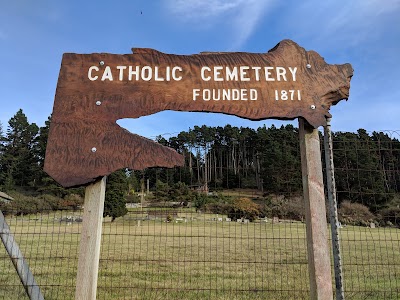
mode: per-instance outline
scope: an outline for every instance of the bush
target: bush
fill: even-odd
[[[400,228],[400,208],[396,206],[392,207],[388,207],[381,210],[378,212],[379,223],[384,226],[395,226]]]
[[[30,196],[26,196],[22,194],[18,193],[11,193],[14,200],[7,204],[8,208],[8,213],[17,215],[30,214],[34,214],[39,212],[50,211],[58,207],[58,202],[55,197],[47,195],[36,197]]]
[[[35,196],[31,195],[27,195],[16,191],[11,191],[10,194],[14,199],[8,203],[4,203],[0,206],[4,214],[12,214],[16,215],[29,214],[59,210],[73,209],[74,210],[78,209],[83,203],[83,199],[80,195],[76,194],[72,194],[66,195],[64,199],[62,199],[53,195],[47,194]]]
[[[62,202],[66,199],[62,199],[58,197],[53,195],[46,194],[44,195],[39,196],[36,198],[42,199],[45,203],[46,201],[47,205],[51,207],[51,210],[57,210],[62,209]],[[67,200],[73,194],[66,196]],[[77,195],[74,196],[81,198],[81,197]],[[83,199],[82,202],[83,204]]]
[[[227,213],[226,209],[226,205],[230,203],[232,203],[232,199],[228,196],[224,196],[221,194],[216,194],[208,195],[204,193],[200,192],[198,193],[193,193],[192,200],[193,198],[193,206],[197,209],[195,210],[200,210],[202,209],[209,212],[216,213]]]
[[[186,184],[182,182],[179,182],[174,184],[170,191],[170,199],[175,202],[179,202],[183,204],[185,206],[187,206],[188,202],[192,201],[192,192]]]
[[[157,179],[156,186],[156,190],[153,192],[154,198],[146,200],[151,200],[151,202],[168,202],[168,201],[181,203],[181,205],[186,206],[192,201],[194,197],[193,193],[190,189],[186,184],[182,182],[178,182],[171,186]]]
[[[141,198],[138,194],[134,193],[132,193],[130,194],[125,196],[125,202],[128,203],[139,203],[141,202]],[[149,201],[149,195],[146,195],[146,201]]]
[[[260,206],[248,198],[243,197],[241,198],[235,199],[232,204],[229,205],[228,213],[228,217],[235,221],[238,219],[243,218],[251,220],[249,221],[254,221],[260,214]]]
[[[281,219],[286,219],[303,221],[305,216],[305,211],[303,198],[299,196],[295,197],[288,198],[283,195],[278,196],[274,195],[269,195],[260,202],[259,202],[261,209],[261,213],[260,217],[268,217],[270,218],[277,217]]]
[[[227,203],[207,203],[204,208],[205,208],[206,211],[209,212],[216,214],[228,214],[231,207],[231,205]]]
[[[74,211],[78,210],[83,204],[84,200],[83,199],[80,195],[76,194],[72,194],[65,196],[63,200],[61,201],[60,206],[61,209],[67,209],[65,210],[71,209]]]
[[[157,180],[156,185],[156,189],[153,194],[154,194],[154,201],[159,202],[173,201],[172,200],[170,196],[171,190],[171,189],[169,185],[159,180]]]
[[[213,202],[216,202],[214,201],[210,201],[211,199],[210,197],[203,193],[195,193],[193,204],[197,211],[198,210],[205,208],[206,204]]]
[[[346,200],[341,203],[339,210],[338,208],[339,221],[344,224],[352,225],[357,226],[367,226],[377,218],[370,212],[368,207],[362,204],[358,203],[352,203]]]
[[[383,226],[395,226],[400,228],[400,195],[395,195],[379,212],[378,210],[378,215],[379,223]]]

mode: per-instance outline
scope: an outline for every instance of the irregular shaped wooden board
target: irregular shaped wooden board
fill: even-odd
[[[353,70],[350,64],[330,65],[316,52],[306,50],[290,40],[284,40],[265,54],[243,53],[205,53],[194,55],[176,55],[166,54],[150,49],[133,49],[134,53],[121,55],[104,53],[86,54],[64,53],[57,87],[44,166],[45,171],[64,187],[83,185],[121,168],[142,169],[149,167],[173,167],[184,163],[184,158],[173,150],[127,131],[117,125],[115,121],[125,118],[137,118],[165,110],[200,112],[218,112],[255,120],[268,119],[291,119],[302,117],[315,127],[325,124],[331,106],[348,97]]]

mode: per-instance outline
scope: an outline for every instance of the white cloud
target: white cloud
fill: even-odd
[[[328,24],[327,30],[331,29],[334,32],[341,31],[339,32],[359,31],[361,40],[376,33],[382,23],[386,21],[386,17],[400,8],[400,1],[381,1],[371,0],[367,1],[363,0],[358,0],[347,6],[343,6],[335,18],[332,18]]]
[[[400,0],[355,0],[349,1],[339,0],[327,0],[323,2],[313,0],[309,0],[298,6],[286,15],[285,22],[291,27],[301,36],[311,36],[318,40],[330,40],[335,43],[339,42],[353,45],[357,45],[367,40],[371,40],[379,36],[386,27],[399,27]],[[295,21],[298,17],[302,17],[302,22]],[[396,26],[393,21],[397,22]]]
[[[177,14],[182,18],[186,20],[193,21],[197,21],[205,19],[212,17],[212,18],[216,17],[221,14],[225,13],[238,7],[244,0],[229,1],[221,0],[214,1],[210,0],[199,1],[193,0],[169,0],[169,7],[171,11]]]
[[[177,16],[179,21],[204,27],[209,26],[220,26],[221,23],[228,27],[233,28],[231,32],[234,42],[231,48],[236,49],[241,47],[245,41],[249,38],[256,28],[261,18],[276,0],[214,0],[216,1],[208,0],[201,1],[197,0],[169,0],[167,6],[170,11]]]

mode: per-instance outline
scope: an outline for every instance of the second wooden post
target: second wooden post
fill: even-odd
[[[324,188],[322,170],[321,152],[319,136],[319,131],[311,126],[303,119],[299,118],[299,132],[302,170],[303,192],[305,204],[305,209],[307,240],[308,261],[310,284],[310,298],[314,300],[329,300],[333,299],[330,251],[328,240],[328,233],[325,202]]]

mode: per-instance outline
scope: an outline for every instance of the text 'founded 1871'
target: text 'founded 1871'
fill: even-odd
[[[212,66],[204,66],[200,68],[198,76],[202,81],[223,82],[236,81],[247,82],[255,81],[274,82],[286,81],[296,82],[296,77],[297,67],[249,66]],[[113,68],[107,65],[102,71],[97,65],[93,65],[88,68],[87,78],[91,81],[137,81],[143,81],[147,82],[152,81],[157,82],[182,81],[185,67],[179,66],[170,66],[162,67],[158,66],[118,65]],[[244,101],[251,100],[258,100],[258,89],[254,88],[244,89],[231,88],[211,89],[192,88],[192,98],[194,101],[201,99],[205,101],[234,100],[240,100]],[[301,90],[274,90],[274,100],[301,100]]]

